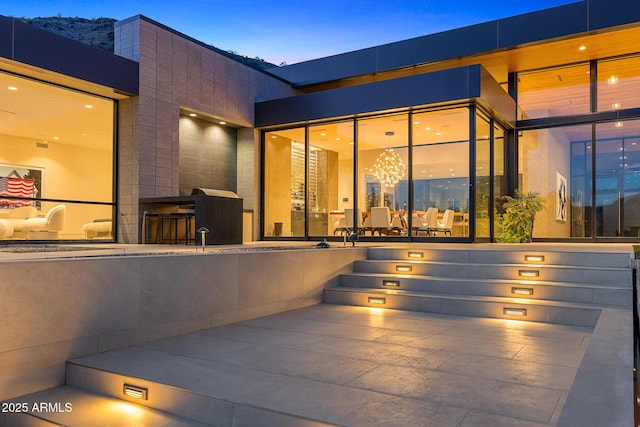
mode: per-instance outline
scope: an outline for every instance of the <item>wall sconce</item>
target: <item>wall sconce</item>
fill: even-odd
[[[540,273],[538,270],[519,270],[517,274],[521,277],[539,277]]]
[[[148,389],[146,388],[125,383],[123,386],[123,394],[129,397],[137,399],[148,400]]]
[[[380,297],[368,297],[368,303],[371,304],[386,304],[386,298]]]
[[[387,287],[400,287],[400,281],[398,280],[383,280],[382,282],[382,286]]]
[[[514,295],[522,295],[531,296],[535,293],[534,292],[533,288],[526,288],[512,287],[510,292]]]
[[[544,255],[526,255],[524,256],[525,262],[544,262],[545,258]]]
[[[411,272],[412,270],[412,266],[408,265],[396,265],[396,272]]]
[[[424,257],[424,253],[423,252],[419,252],[409,251],[408,253],[408,257],[411,258],[422,258]]]
[[[526,309],[518,308],[503,308],[503,313],[504,315],[515,316],[525,316],[527,315],[527,311]]]

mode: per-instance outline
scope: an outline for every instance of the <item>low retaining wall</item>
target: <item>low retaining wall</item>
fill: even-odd
[[[0,367],[0,401],[64,384],[64,362],[68,359],[289,310],[322,302],[323,288],[335,285],[339,274],[351,272],[353,261],[366,258],[367,248],[348,248],[276,250],[272,251],[189,254],[172,254],[16,260],[0,260]]]

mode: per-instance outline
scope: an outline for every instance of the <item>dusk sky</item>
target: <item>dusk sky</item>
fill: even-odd
[[[141,14],[205,43],[250,57],[259,57],[277,65],[285,62],[289,64],[401,40],[574,2],[569,0],[491,0],[482,2],[475,0],[442,1],[388,0],[301,0],[297,1],[275,0],[193,0],[186,1],[150,0],[122,1],[102,0],[13,0],[0,3],[0,15],[29,18],[54,16],[92,18],[104,17],[122,19]]]

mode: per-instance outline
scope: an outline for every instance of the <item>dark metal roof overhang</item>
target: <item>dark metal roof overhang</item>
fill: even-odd
[[[41,73],[44,71],[109,88],[116,98],[118,94],[135,95],[139,92],[139,63],[102,50],[35,27],[13,18],[0,16],[0,60],[8,64],[17,64],[24,67],[27,75],[44,80],[55,80],[55,75],[50,78]]]
[[[261,128],[283,125],[305,123],[321,120],[360,116],[376,112],[411,109],[469,101],[478,101],[508,124],[514,123],[516,116],[516,103],[481,65],[472,65],[447,70],[366,84],[335,89],[256,103],[255,112],[256,127]]]

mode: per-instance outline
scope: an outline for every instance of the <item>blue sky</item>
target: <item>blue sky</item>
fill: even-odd
[[[55,16],[92,18],[103,17],[122,19],[141,14],[201,41],[225,50],[231,50],[249,57],[259,57],[276,64],[284,62],[289,64],[438,32],[574,2],[574,0],[460,0],[456,1],[408,0],[301,0],[296,1],[272,0],[152,0],[118,1],[110,0],[6,0],[0,3],[0,15],[31,18]]]

